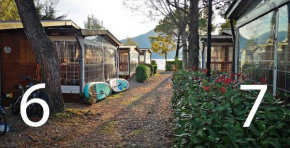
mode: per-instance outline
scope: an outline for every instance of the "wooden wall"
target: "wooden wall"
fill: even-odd
[[[0,52],[1,56],[2,68],[1,72],[2,74],[2,92],[1,96],[3,101],[3,106],[7,106],[11,104],[12,98],[8,98],[7,99],[6,94],[13,93],[13,97],[19,93],[19,90],[15,89],[14,86],[15,85],[21,84],[25,86],[29,84],[31,82],[24,80],[20,79],[20,76],[29,76],[33,78],[36,78],[36,71],[37,67],[36,64],[35,59],[31,51],[31,48],[28,42],[23,30],[1,30],[0,33],[0,47],[1,51]],[[7,46],[11,47],[11,53],[5,53],[4,51],[4,47],[5,47]]]

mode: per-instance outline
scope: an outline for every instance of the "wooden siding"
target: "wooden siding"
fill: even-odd
[[[3,101],[3,105],[6,106],[10,105],[12,99],[6,97],[6,94],[12,93],[13,95],[14,96],[18,94],[20,90],[14,89],[14,85],[16,85],[20,84],[25,86],[29,84],[29,82],[25,80],[20,79],[20,76],[29,76],[33,78],[36,78],[36,71],[37,67],[35,62],[32,62],[36,60],[32,54],[30,46],[27,46],[27,39],[23,30],[3,30],[5,31],[0,31],[0,42],[2,69],[1,71],[2,75],[2,92],[1,96]],[[5,53],[4,51],[4,47],[5,47],[8,46],[12,48],[11,53]],[[25,55],[22,57],[26,59],[22,59],[23,64],[21,64],[21,53]],[[22,53],[21,51],[20,49],[22,49]]]

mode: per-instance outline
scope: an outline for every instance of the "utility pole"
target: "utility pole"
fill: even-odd
[[[208,37],[207,42],[207,71],[208,69],[207,73],[207,77],[210,78],[211,68],[211,40],[212,24],[212,0],[208,0],[208,8],[209,6],[208,13],[208,35],[207,39]]]

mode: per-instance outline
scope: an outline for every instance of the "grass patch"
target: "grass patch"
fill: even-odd
[[[131,134],[133,136],[143,135],[144,134],[148,132],[147,130],[143,129],[136,129],[138,130],[134,130]]]
[[[115,134],[115,130],[117,123],[116,121],[112,121],[105,123],[102,127],[102,128],[100,132],[102,134],[112,135]]]

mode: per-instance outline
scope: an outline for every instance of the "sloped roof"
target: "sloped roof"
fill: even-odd
[[[69,28],[82,29],[72,21],[70,20],[42,20],[41,23],[42,24],[44,28],[55,27],[62,27]],[[22,29],[23,27],[22,22],[20,21],[0,21],[0,30],[17,29]]]
[[[44,28],[48,30],[45,31],[49,34],[47,35],[52,35],[56,34],[59,35],[59,33],[69,33],[73,34],[77,33],[78,35],[86,37],[87,36],[92,36],[96,35],[103,36],[118,46],[122,45],[121,44],[121,43],[111,32],[107,30],[103,30],[97,29],[96,30],[92,29],[82,29],[72,21],[70,20],[42,20],[41,22]],[[21,21],[0,21],[0,30],[6,30],[19,29],[23,29],[23,26]]]
[[[151,53],[153,52],[148,48],[140,48],[142,52],[149,51]]]

